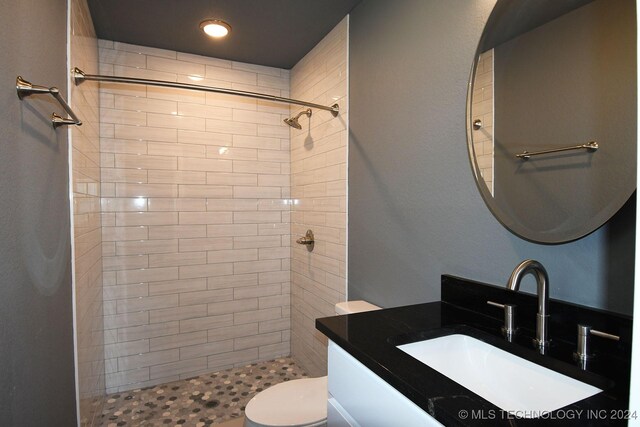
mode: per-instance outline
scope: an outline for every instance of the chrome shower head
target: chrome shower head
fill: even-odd
[[[289,118],[284,119],[283,121],[288,125],[299,130],[303,129],[302,128],[302,127],[299,123],[299,119],[302,115],[306,115],[311,118],[312,113],[312,109],[307,109],[302,111],[297,115],[295,117]]]

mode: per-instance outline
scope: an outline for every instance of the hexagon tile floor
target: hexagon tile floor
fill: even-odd
[[[102,427],[139,426],[202,427],[220,423],[242,416],[247,403],[255,394],[275,384],[307,376],[291,358],[282,358],[240,367],[165,384],[108,395],[105,399],[104,408],[98,425]]]

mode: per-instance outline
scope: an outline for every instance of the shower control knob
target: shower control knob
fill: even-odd
[[[313,231],[309,229],[304,237],[301,237],[296,240],[296,243],[303,245],[306,245],[308,250],[311,251],[313,250],[314,242],[314,236]]]

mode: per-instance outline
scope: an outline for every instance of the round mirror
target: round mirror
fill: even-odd
[[[468,151],[478,187],[487,205],[500,222],[515,234],[528,240],[544,243],[559,243],[578,239],[596,230],[621,208],[636,188],[636,18],[635,0],[498,0],[481,37],[470,80],[467,107]]]

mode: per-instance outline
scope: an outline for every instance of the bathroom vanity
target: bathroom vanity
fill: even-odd
[[[329,338],[329,425],[344,426],[354,425],[371,426],[401,425],[406,426],[444,425],[448,426],[499,425],[625,425],[628,418],[636,416],[628,411],[631,335],[631,318],[554,300],[549,301],[549,347],[542,351],[534,346],[537,299],[535,295],[514,292],[498,287],[449,276],[442,276],[442,294],[441,301],[344,316],[318,319],[315,326]],[[408,353],[406,344],[424,342],[447,337],[461,337],[472,344],[444,355],[444,366],[454,368],[445,373],[435,362],[423,362]],[[596,356],[585,362],[575,358],[578,342],[578,323],[619,337],[618,341],[591,336],[589,353]],[[504,324],[503,311],[486,302],[515,305],[517,333],[508,340],[501,331]],[[530,402],[517,400],[511,387],[534,390]],[[570,400],[551,410],[545,410],[544,404],[534,400],[539,397],[557,406],[555,395]],[[575,385],[583,387],[589,397],[568,397]],[[497,355],[500,360],[496,373],[491,373],[485,364]],[[501,394],[515,406],[501,407],[493,403]],[[475,384],[465,382],[466,377],[479,376],[480,392]],[[446,349],[448,344],[443,341],[430,349]],[[488,391],[493,397],[485,398],[483,393]],[[453,380],[456,374],[463,376]]]

